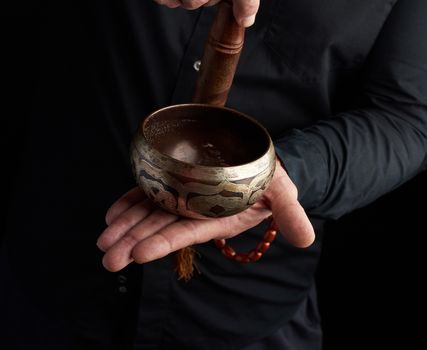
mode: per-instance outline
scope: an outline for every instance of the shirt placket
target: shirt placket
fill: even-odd
[[[162,349],[170,315],[169,311],[172,301],[170,283],[172,279],[177,277],[174,271],[174,257],[173,254],[164,258],[144,265],[143,270],[143,282],[141,290],[141,297],[139,307],[137,332],[134,343],[133,350],[156,349]],[[204,45],[214,13],[213,9],[200,9],[199,17],[195,24],[188,41],[182,58],[179,72],[171,99],[170,104],[188,103],[192,101],[193,93]]]
[[[188,103],[192,102],[198,72],[200,68],[202,55],[205,41],[207,40],[209,29],[215,13],[214,8],[207,8],[200,10],[200,14],[193,30],[183,57],[181,63],[180,69],[174,90],[172,95],[171,104]]]

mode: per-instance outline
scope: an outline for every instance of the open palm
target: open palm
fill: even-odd
[[[314,240],[314,230],[303,209],[297,200],[297,192],[296,188],[282,167],[278,164],[271,183],[259,201],[244,211],[233,216],[203,220],[183,218],[158,208],[154,203],[149,200],[139,188],[132,189],[115,202],[106,214],[106,221],[108,226],[98,239],[98,247],[105,252],[103,263],[106,269],[110,271],[117,271],[123,268],[133,261],[140,263],[145,263],[165,256],[182,248],[214,239],[231,238],[255,226],[268,217],[272,215],[281,233],[292,244],[298,247],[308,247]]]

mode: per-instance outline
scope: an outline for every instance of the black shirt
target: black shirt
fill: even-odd
[[[1,268],[4,275],[2,290],[9,339],[18,350],[26,344],[45,349],[122,349],[125,342],[133,343],[135,349],[226,349],[299,348],[316,349],[320,340],[317,311],[313,310],[313,279],[320,252],[322,223],[365,205],[419,173],[426,165],[427,133],[427,4],[424,0],[400,1],[393,0],[363,1],[263,0],[254,26],[247,30],[244,48],[227,105],[257,118],[271,132],[278,154],[299,191],[299,198],[312,220],[319,237],[313,246],[304,250],[293,248],[279,237],[265,256],[255,264],[241,265],[225,260],[211,242],[197,246],[199,274],[189,282],[178,281],[173,271],[173,256],[140,266],[132,265],[119,274],[109,274],[101,267],[101,254],[95,246],[96,238],[104,228],[104,215],[109,205],[123,192],[134,186],[129,164],[128,145],[137,125],[150,112],[167,105],[191,101],[197,74],[194,65],[200,58],[215,8],[192,11],[162,8],[151,1],[130,0],[126,1],[96,1],[83,5],[65,1],[41,7],[39,84],[36,90],[31,115],[13,139],[16,154],[15,181],[11,187],[6,229],[2,243]],[[230,240],[239,249],[251,248],[261,238],[261,226]],[[26,337],[17,336],[23,328]]]

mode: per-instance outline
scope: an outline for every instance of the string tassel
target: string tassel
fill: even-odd
[[[195,258],[197,253],[195,249],[190,246],[182,249],[177,252],[176,258],[176,262],[175,271],[178,275],[178,279],[180,280],[182,279],[187,282],[193,277],[195,268],[199,272],[195,263]]]

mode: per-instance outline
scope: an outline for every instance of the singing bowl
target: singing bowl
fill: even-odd
[[[169,212],[182,216],[200,219],[233,215],[246,209],[258,200],[271,181],[275,168],[275,151],[269,134],[257,121],[237,111],[227,108],[201,104],[187,104],[167,107],[152,113],[142,122],[133,139],[130,150],[132,167],[136,181],[150,199]]]

